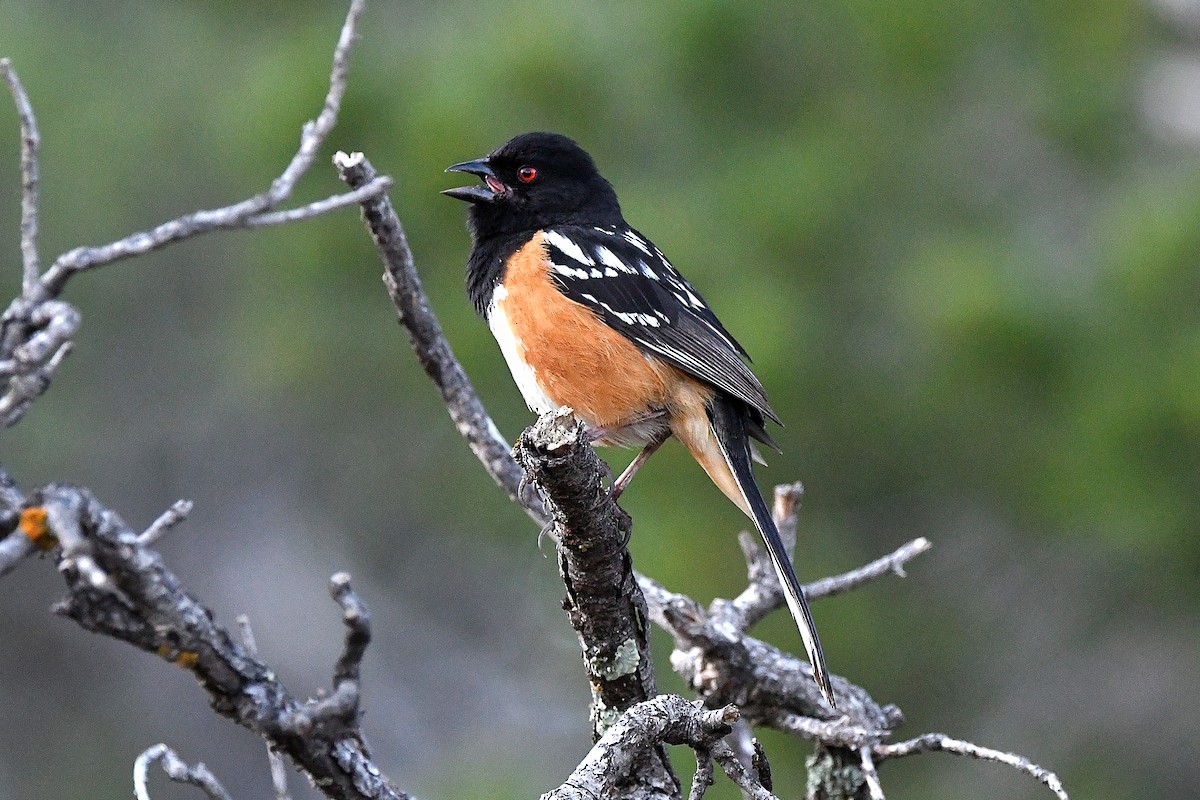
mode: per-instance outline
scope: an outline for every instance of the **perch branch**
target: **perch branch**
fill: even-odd
[[[522,490],[524,474],[510,452],[510,446],[499,432],[449,345],[421,284],[403,228],[387,195],[381,194],[362,202],[362,214],[385,268],[383,279],[419,362],[438,390],[456,427],[494,481],[542,527],[550,524],[550,515],[537,497]],[[366,186],[376,178],[376,170],[362,154],[338,152],[332,160],[342,180],[354,190]]]
[[[558,550],[561,573],[567,593],[563,604],[577,633],[593,690],[592,717],[594,739],[598,739],[617,717],[635,703],[655,697],[656,691],[648,638],[646,605],[633,573],[626,544],[630,531],[630,519],[620,510],[603,484],[604,468],[587,441],[583,428],[567,408],[541,417],[536,424],[522,433],[514,452],[529,478],[544,491],[559,535]]]

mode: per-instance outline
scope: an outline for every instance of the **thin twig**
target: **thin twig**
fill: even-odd
[[[332,576],[330,582],[331,595],[343,610],[343,618],[346,630],[343,652],[336,663],[333,676],[333,682],[335,689],[344,682],[359,682],[361,663],[371,639],[370,615],[365,605],[351,587],[351,576],[347,573],[341,572]]]
[[[886,800],[874,761],[870,747],[864,746],[859,749],[861,769],[871,800]]]
[[[881,577],[892,574],[905,578],[904,565],[918,555],[930,549],[932,545],[928,539],[920,537],[902,546],[890,554],[861,567],[842,574],[829,577],[807,584],[804,588],[810,601],[829,597],[852,590]]]
[[[710,749],[703,747],[697,747],[695,751],[697,766],[689,792],[688,800],[702,800],[707,790],[714,782],[714,767]]]
[[[268,741],[266,747],[273,788],[277,800],[290,800],[287,784],[287,770],[283,759]],[[258,650],[256,641],[248,615],[243,614],[236,617],[236,622],[240,630],[244,646],[251,655],[258,657]]]
[[[390,189],[395,181],[388,176],[379,176],[365,186],[352,191],[336,195],[296,208],[261,214],[246,219],[246,227],[253,228],[274,226],[308,219],[379,196]]]
[[[211,231],[248,226],[248,220],[272,210],[290,196],[298,180],[304,175],[334,124],[345,92],[350,49],[354,41],[356,25],[365,6],[365,0],[352,0],[335,49],[328,90],[321,111],[316,119],[303,125],[299,147],[289,163],[267,191],[243,201],[221,208],[194,212],[103,246],[77,248],[61,255],[42,277],[43,287],[50,297],[56,295],[72,274],[156,250],[178,241]]]
[[[753,750],[753,757],[751,763],[752,768],[760,784],[769,791],[773,792],[773,778],[770,763],[766,755],[765,749],[759,740],[756,738],[752,740]]]
[[[456,427],[494,481],[543,528],[552,521],[535,493],[522,491],[524,472],[512,457],[509,444],[499,432],[446,339],[421,283],[403,228],[388,197],[381,195],[362,202],[363,216],[385,268],[384,281],[419,362],[438,390]],[[339,152],[332,159],[342,180],[354,190],[366,186],[376,178],[376,171],[362,153]]]
[[[887,731],[873,730],[854,724],[846,717],[831,721],[819,719],[781,711],[769,720],[769,724],[779,730],[836,747],[857,748],[880,739]]]
[[[22,216],[20,226],[20,242],[23,264],[22,292],[25,297],[32,298],[35,291],[39,275],[38,233],[39,197],[39,160],[40,138],[35,115],[27,93],[9,58],[0,58],[0,73],[8,85],[16,107],[20,123],[21,137]]]
[[[718,742],[712,748],[712,757],[722,768],[725,773],[741,790],[744,796],[752,800],[778,800],[774,794],[766,789],[741,763],[731,748],[723,742]]]
[[[167,745],[161,743],[148,748],[135,759],[134,768],[134,787],[136,800],[151,800],[147,784],[149,767],[156,761],[160,761],[164,771],[171,780],[177,783],[189,784],[202,789],[211,800],[232,800],[231,796],[203,763],[197,763],[194,767],[190,767]]]
[[[879,760],[904,757],[911,755],[939,751],[1006,764],[1037,779],[1046,786],[1061,800],[1069,800],[1068,795],[1056,774],[1032,762],[1023,756],[980,746],[938,733],[929,733],[907,741],[891,744],[878,744],[873,749],[873,755]]]
[[[0,517],[5,522],[0,528],[0,578],[12,570],[27,556],[35,550],[35,546],[31,539],[16,528],[25,499],[23,494],[1,465],[0,468]]]
[[[0,400],[0,427],[11,426],[21,419],[33,402],[47,390],[55,371],[70,350],[70,343],[80,321],[76,309],[56,299],[73,274],[160,249],[176,242],[216,230],[263,227],[307,219],[363,200],[385,191],[389,179],[379,178],[373,186],[316,201],[295,209],[275,211],[291,195],[299,179],[306,173],[334,124],[345,92],[350,50],[366,0],[352,0],[333,55],[328,89],[319,116],[302,126],[299,145],[291,160],[266,191],[226,207],[193,212],[102,246],[76,248],[59,256],[45,272],[38,277],[37,235],[38,189],[37,130],[29,100],[8,60],[0,62],[0,68],[12,91],[21,121],[23,198],[22,237],[24,276],[22,295],[11,302],[0,320],[0,386],[8,384]]]
[[[138,543],[142,546],[150,546],[155,543],[171,529],[185,520],[193,507],[192,500],[180,499],[158,517],[138,538]]]

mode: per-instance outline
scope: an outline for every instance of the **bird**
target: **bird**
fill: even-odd
[[[567,405],[583,423],[592,444],[642,448],[625,471],[610,484],[613,497],[619,497],[648,458],[671,436],[678,438],[721,491],[752,520],[761,536],[800,634],[820,693],[832,708],[835,700],[821,644],[802,588],[767,505],[752,475],[751,461],[762,461],[751,440],[779,449],[765,428],[766,420],[782,424],[747,362],[749,357],[696,290],[652,242],[625,221],[614,187],[601,175],[591,155],[570,138],[557,133],[533,132],[516,136],[485,157],[452,165],[446,171],[477,176],[481,183],[443,190],[443,194],[467,202],[472,245],[466,271],[467,293],[476,311],[487,321],[528,408],[541,415]]]

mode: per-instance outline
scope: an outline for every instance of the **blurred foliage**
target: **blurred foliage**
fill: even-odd
[[[908,583],[893,582],[817,607],[830,665],[907,710],[912,734],[929,727],[1023,752],[1057,770],[1082,797],[1171,796],[1200,775],[1125,737],[1194,689],[1200,546],[1200,153],[1158,131],[1145,114],[1146,77],[1164,55],[1196,44],[1151,7],[1131,0],[987,3],[976,0],[816,0],[812,2],[514,2],[374,2],[368,11],[333,149],[361,149],[397,182],[393,193],[431,297],[456,350],[509,437],[530,421],[489,336],[462,296],[463,208],[439,195],[445,165],[483,154],[521,130],[561,130],[587,146],[618,190],[627,216],[696,283],[749,352],[787,427],[763,485],[801,478],[808,486],[798,563],[807,577],[851,567],[922,533],[939,546]],[[232,480],[251,498],[263,484],[284,485],[363,557],[359,570],[387,579],[397,546],[435,532],[452,552],[532,546],[527,521],[507,505],[462,446],[394,325],[371,245],[350,212],[297,227],[217,236],[76,279],[67,293],[86,313],[78,349],[55,386],[20,427],[0,435],[2,461],[26,487],[48,479],[78,480],[133,517]],[[284,164],[323,94],[340,3],[41,3],[0,0],[0,54],[11,56],[32,93],[44,134],[44,255],[111,239],[190,209],[233,201],[265,186]],[[743,578],[731,532],[744,524],[677,447],[665,448],[623,501],[638,522],[633,545],[640,569],[702,598],[736,591]],[[889,797],[1044,797],[1044,789],[999,768],[934,758],[884,768]],[[497,766],[536,754],[463,740],[451,751],[479,768],[427,779],[427,795],[539,792],[570,765]],[[0,139],[2,295],[16,293],[17,141],[11,114]],[[799,786],[804,746],[770,735],[779,785]],[[35,771],[24,787],[70,792],[87,774],[47,776],[18,759],[7,771]],[[300,188],[304,199],[340,190],[323,157]],[[547,566],[526,602],[554,607]],[[766,622],[765,636],[794,647],[786,618]],[[1195,721],[1170,728],[1196,743]]]

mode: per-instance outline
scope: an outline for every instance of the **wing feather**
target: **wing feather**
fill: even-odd
[[[553,279],[567,297],[594,310],[613,328],[625,336],[642,350],[660,357],[685,372],[742,401],[776,423],[780,420],[771,408],[764,389],[743,358],[749,358],[740,344],[730,335],[701,296],[650,241],[632,229],[563,226],[546,230],[545,238]]]

